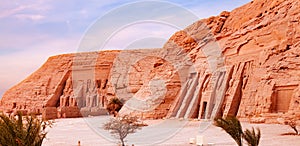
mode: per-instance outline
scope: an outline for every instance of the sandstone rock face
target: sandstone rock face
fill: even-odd
[[[208,71],[199,77],[209,76],[208,83],[212,81],[214,74],[219,74],[222,72],[226,74],[222,80],[224,88],[219,89],[210,87],[208,89],[214,92],[220,90],[221,94],[217,95],[210,92],[203,93],[207,90],[205,83],[200,89],[199,118],[210,118],[210,113],[213,114],[213,110],[209,107],[211,103],[216,104],[213,100],[222,96],[222,105],[217,111],[217,115],[237,115],[241,117],[268,117],[265,119],[273,119],[280,116],[294,116],[299,118],[299,100],[298,96],[299,92],[299,46],[300,42],[299,33],[299,11],[300,5],[298,1],[289,0],[285,1],[258,0],[236,9],[229,13],[224,11],[218,16],[199,21],[184,30],[186,35],[177,40],[172,38],[176,38],[177,33],[170,39],[179,45],[183,45],[184,49],[188,51],[189,56],[193,59],[195,66],[199,73],[204,69]],[[218,59],[221,66],[224,65],[225,70],[212,72],[212,69],[197,66],[207,63],[212,64],[204,60],[210,60],[207,51],[212,49],[219,47],[224,58],[223,64],[222,59]],[[204,22],[211,32],[206,33],[205,28],[200,29]],[[194,40],[196,45],[188,45],[185,40]],[[209,37],[210,33],[214,35],[215,40]],[[213,41],[218,42],[218,46],[214,46]],[[222,68],[218,64],[216,68]]]
[[[259,1],[253,2],[233,11],[228,18],[223,27],[224,31],[217,35],[218,41],[222,47],[224,56],[226,56],[226,66],[232,66],[238,70],[242,68],[242,71],[233,77],[233,82],[241,82],[228,87],[231,89],[240,86],[237,100],[235,100],[236,93],[231,95],[229,91],[225,98],[225,114],[237,114],[242,117],[267,116],[273,113],[285,113],[285,115],[297,115],[299,118],[299,100],[297,96],[299,88],[299,65],[300,60],[299,56],[299,46],[300,36],[299,31],[300,5],[298,1],[291,0],[285,1],[281,0],[273,1],[269,0],[265,1]],[[241,103],[237,108],[231,105],[235,103]],[[230,104],[234,111],[230,111]],[[243,13],[248,15],[242,15]]]
[[[143,118],[161,118],[165,117],[174,101],[174,97],[177,96],[180,89],[180,83],[179,76],[172,65],[165,60],[161,58],[150,56],[148,56],[137,62],[129,69],[129,85],[127,90],[133,94],[133,98],[128,99],[125,105],[120,112],[122,114],[135,114],[138,116],[142,115]],[[139,111],[134,110],[135,109],[139,109]],[[133,107],[133,112],[131,112]]]
[[[25,110],[32,113],[39,113],[44,109],[49,118],[66,117],[75,117],[81,114],[104,114],[103,110],[111,97],[118,97],[125,101],[125,106],[121,109],[120,114],[133,114],[146,118],[162,118],[166,117],[187,118],[200,118],[211,119],[217,116],[236,115],[242,118],[248,118],[254,122],[267,122],[275,123],[279,117],[293,118],[300,118],[300,3],[296,0],[255,0],[230,12],[223,12],[218,16],[211,17],[207,19],[199,20],[185,29],[174,34],[162,48],[158,49],[129,50],[123,51],[108,51],[61,55],[52,57],[38,70],[26,79],[6,92],[1,101],[1,107],[10,112],[14,110]]]
[[[1,106],[8,110],[17,109],[24,109],[30,112],[35,112],[40,113],[45,103],[48,102],[50,96],[55,94],[57,92],[57,88],[60,88],[59,85],[62,80],[66,80],[68,75],[70,75],[71,63],[72,59],[74,55],[72,54],[68,54],[66,55],[62,55],[54,57],[50,57],[47,62],[41,68],[21,82],[17,85],[8,90],[4,95],[1,101]]]
[[[23,81],[10,89],[5,93],[1,101],[1,107],[7,112],[25,111],[29,113],[44,114],[46,119],[50,119],[60,117],[76,117],[81,116],[81,109],[87,108],[89,112],[93,112],[92,108],[104,108],[107,101],[106,97],[106,93],[108,82],[108,78],[113,61],[118,51],[105,51],[100,53],[96,52],[61,55],[50,57],[42,67]]]

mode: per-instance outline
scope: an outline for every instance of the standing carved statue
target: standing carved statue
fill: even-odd
[[[107,102],[105,96],[106,91],[104,89],[100,88],[98,89],[97,90],[97,105],[95,106],[104,107],[105,107],[105,106]]]
[[[60,96],[60,106],[62,107],[69,106],[70,104],[70,97],[72,93],[72,81],[71,76],[67,79],[66,84],[63,90],[63,95]]]
[[[69,102],[70,98],[69,100],[70,96],[71,93],[67,93],[69,94],[65,94],[60,97],[60,106],[63,107],[71,105],[70,104]]]
[[[78,81],[77,87],[73,90],[73,93],[70,97],[70,105],[73,106],[78,106],[79,108],[83,106],[82,100],[83,94],[83,85],[82,81]]]
[[[96,88],[94,84],[89,84],[92,86],[88,86],[88,91],[86,97],[86,107],[92,107],[96,106],[97,98],[96,100],[97,96],[97,92]]]

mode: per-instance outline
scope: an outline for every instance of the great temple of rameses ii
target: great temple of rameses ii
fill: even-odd
[[[28,113],[41,113],[47,119],[57,118],[107,114],[106,107],[109,100],[114,97],[121,98],[125,103],[119,114],[130,114],[140,116],[144,118],[186,118],[211,119],[217,116],[223,116],[232,115],[247,119],[254,122],[261,122],[278,123],[278,118],[300,118],[300,3],[296,0],[255,0],[230,12],[223,12],[219,15],[197,21],[183,30],[176,32],[165,44],[162,48],[94,52],[67,54],[50,57],[43,66],[24,80],[7,91],[1,101],[1,107],[7,112],[22,111]]]

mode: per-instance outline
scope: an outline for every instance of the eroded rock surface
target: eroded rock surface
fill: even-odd
[[[130,102],[123,108],[120,113],[134,114],[146,118],[161,118],[165,117],[188,118],[203,118],[210,119],[216,116],[236,115],[243,118],[249,118],[255,121],[276,123],[278,117],[291,117],[300,118],[300,24],[300,2],[296,0],[255,0],[230,12],[222,12],[219,16],[215,16],[196,22],[185,29],[174,34],[161,49],[110,51],[61,55],[52,57],[38,70],[23,81],[6,92],[1,101],[2,108],[9,112],[16,110],[39,113],[44,109],[54,118],[61,117],[74,117],[79,116],[80,112],[86,114],[103,114],[108,100],[114,96]],[[132,108],[133,103],[141,101],[150,103]],[[156,104],[156,107],[145,110],[148,105]]]

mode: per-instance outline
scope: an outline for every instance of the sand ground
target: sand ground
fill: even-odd
[[[203,136],[208,143],[213,143],[214,146],[235,146],[236,144],[229,135],[219,128],[202,121],[197,121],[189,120],[191,121],[177,120],[149,120],[144,122],[150,125],[143,128],[135,133],[128,136],[127,140],[127,144],[130,145],[134,144],[135,146],[142,145],[180,146],[193,146],[193,144],[189,144],[190,138],[195,138],[197,134]],[[106,131],[101,128],[101,125],[110,118],[106,116],[100,117],[81,118],[59,119],[55,120],[53,127],[49,129],[47,137],[42,144],[45,146],[77,146],[79,140],[82,146],[116,146],[117,144],[115,139]],[[243,122],[242,124],[244,129],[247,128],[256,127],[260,128],[262,135],[260,143],[261,146],[300,146],[300,136],[290,135],[283,135],[281,134],[294,132],[288,125],[266,124],[251,124]]]

